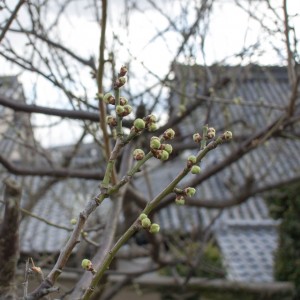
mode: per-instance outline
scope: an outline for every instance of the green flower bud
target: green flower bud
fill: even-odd
[[[83,269],[88,270],[94,269],[93,268],[92,262],[88,259],[83,259],[82,261],[82,265],[81,263]]]
[[[161,146],[160,138],[155,136],[153,136],[152,138],[151,136],[150,143],[150,148],[153,149],[159,149]]]
[[[106,121],[108,125],[113,127],[117,126],[117,122],[116,118],[115,118],[112,116],[107,116]]]
[[[159,232],[160,228],[159,224],[154,223],[152,224],[151,225],[149,231],[150,233],[154,234]]]
[[[147,218],[147,215],[145,213],[141,213],[143,214],[140,214],[139,219],[141,221],[146,218]]]
[[[182,196],[178,195],[175,199],[175,203],[178,205],[184,205],[185,203],[185,198]]]
[[[123,117],[129,115],[132,111],[132,107],[129,105],[127,104],[123,106],[124,110],[122,117],[123,115]]]
[[[196,156],[192,155],[191,154],[188,158],[188,162],[192,164],[195,164],[197,159]]]
[[[232,132],[231,131],[227,131],[223,133],[222,138],[227,141],[231,140],[233,135],[232,136]]]
[[[126,82],[127,80],[125,76],[120,76],[122,77],[117,78],[114,86],[115,88],[119,88],[123,86]]]
[[[194,135],[193,133],[193,138],[194,142],[199,143],[201,142],[202,138],[200,134],[201,133],[195,133]]]
[[[118,116],[122,116],[124,112],[124,107],[120,105],[117,105],[116,108],[116,113]]]
[[[135,120],[133,124],[135,129],[138,131],[140,131],[144,129],[145,127],[145,123],[143,119],[138,118],[138,119]]]
[[[199,166],[195,165],[193,165],[191,169],[191,173],[194,174],[199,174],[201,172],[201,168]]]
[[[108,104],[115,104],[115,99],[112,93],[106,93],[103,97],[103,101]]]
[[[128,100],[126,98],[122,96],[121,98],[120,96],[120,105],[124,106],[124,105],[128,104]]]
[[[133,155],[134,159],[138,161],[143,159],[145,156],[145,154],[143,150],[139,149],[135,149],[133,152]]]
[[[183,191],[185,192],[187,196],[191,197],[195,195],[196,191],[196,189],[192,187],[188,187]]]
[[[173,139],[175,136],[175,131],[172,129],[171,128],[167,129],[163,134],[163,136],[166,140]]]
[[[157,124],[155,123],[150,123],[152,124],[148,124],[147,128],[149,132],[152,132],[157,130]]]
[[[169,156],[169,154],[166,150],[162,150],[160,159],[163,161],[168,160]]]
[[[149,123],[153,123],[157,122],[157,119],[155,115],[151,114],[147,116],[147,120]]]
[[[77,221],[75,218],[72,218],[70,221],[71,224],[74,225],[78,222]]]
[[[170,154],[171,154],[173,149],[172,145],[168,144],[163,144],[163,149],[169,153]]]
[[[143,228],[149,228],[151,226],[151,222],[149,218],[147,217],[143,219],[142,219],[141,223]]]

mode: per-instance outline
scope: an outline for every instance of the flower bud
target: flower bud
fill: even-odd
[[[141,223],[143,228],[149,228],[151,225],[151,223],[150,219],[146,217],[147,218],[142,219]]]
[[[215,128],[211,127],[209,129],[208,127],[208,132],[211,132],[216,133],[216,132]]]
[[[146,117],[146,118],[149,123],[152,123],[157,122],[157,119],[155,115],[151,114]]]
[[[188,197],[191,197],[195,195],[196,191],[196,189],[192,187],[187,187],[184,191]]]
[[[157,124],[155,123],[150,123],[152,124],[148,124],[147,129],[149,132],[152,132],[157,130]]]
[[[124,105],[128,104],[128,100],[124,97],[120,97],[120,105],[124,106]]]
[[[145,156],[145,154],[143,150],[139,149],[135,149],[133,153],[133,155],[134,159],[138,161],[143,159]]]
[[[114,89],[115,87],[116,89],[121,87],[125,84],[127,80],[125,76],[120,76],[122,77],[117,78],[114,85]]]
[[[119,77],[120,75],[121,77],[126,75],[128,71],[128,70],[127,66],[122,66],[120,69]]]
[[[141,213],[143,214],[140,214],[139,219],[141,221],[146,218],[147,218],[147,215],[145,213]]]
[[[227,141],[231,140],[232,138],[232,132],[231,131],[227,131],[223,133],[222,138]]]
[[[161,146],[160,138],[155,136],[153,136],[152,138],[151,136],[150,143],[150,148],[153,149],[159,149]]]
[[[103,97],[103,101],[108,104],[115,104],[115,99],[112,93],[106,93]]]
[[[88,259],[83,259],[82,262],[82,268],[89,271],[93,269],[93,267],[92,262]]]
[[[170,128],[166,130],[163,134],[163,136],[166,140],[173,139],[175,135],[175,131],[172,129]]]
[[[70,221],[71,224],[74,225],[78,222],[77,221],[75,218],[72,218]]]
[[[167,151],[170,155],[171,154],[173,150],[173,149],[172,145],[168,144],[163,144],[162,147],[163,145],[163,150]]]
[[[117,126],[117,122],[116,118],[115,118],[112,116],[107,116],[106,121],[108,125],[113,127]]]
[[[138,118],[138,119],[135,120],[133,124],[135,129],[138,131],[140,131],[144,129],[145,127],[145,123],[143,119]]]
[[[159,232],[160,228],[159,224],[154,223],[152,224],[151,225],[149,231],[150,233],[154,234]]]
[[[193,165],[191,169],[191,173],[194,174],[199,174],[201,172],[201,168],[199,166],[195,165]]]
[[[116,113],[118,116],[122,116],[124,112],[124,107],[120,105],[117,105],[116,108]]]
[[[177,197],[176,195],[175,202],[177,205],[184,205],[185,203],[185,199],[182,195],[178,195]]]
[[[216,131],[215,130],[213,127],[209,127],[211,128],[208,128],[207,133],[207,138],[210,139],[214,138],[215,136]]]
[[[127,104],[123,106],[124,110],[123,114],[122,115],[123,117],[129,115],[132,111],[132,107],[129,105]]]
[[[199,143],[201,142],[202,138],[200,134],[201,133],[195,133],[194,135],[193,133],[193,138],[194,142]]]
[[[207,132],[207,135],[206,135],[208,139],[213,139],[215,137],[215,133],[213,132]]]
[[[161,152],[160,159],[163,161],[168,160],[169,156],[169,154],[166,150],[162,150]]]
[[[197,160],[196,156],[192,155],[191,154],[188,158],[188,162],[191,164],[195,164]]]

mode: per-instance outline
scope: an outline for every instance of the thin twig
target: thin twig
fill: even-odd
[[[9,19],[6,24],[2,30],[1,34],[0,35],[0,44],[1,42],[8,30],[16,16],[18,12],[21,7],[26,1],[27,0],[20,0],[16,6]]]

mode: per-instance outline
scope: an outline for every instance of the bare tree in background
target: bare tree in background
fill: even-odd
[[[128,81],[122,91],[132,105],[134,113],[121,120],[124,132],[129,133],[135,120],[154,114],[161,115],[154,136],[161,136],[171,127],[178,134],[172,142],[174,159],[187,150],[195,150],[200,145],[193,143],[182,143],[186,133],[178,130],[204,102],[208,112],[202,125],[214,123],[214,116],[209,113],[211,104],[259,106],[266,110],[275,108],[268,103],[244,103],[235,99],[216,97],[214,93],[226,86],[226,80],[220,80],[207,60],[207,40],[214,9],[220,5],[219,1],[207,0],[189,2],[177,0],[171,15],[168,11],[173,5],[173,1],[125,1],[119,4],[92,0],[78,6],[84,12],[82,17],[97,23],[99,36],[94,38],[99,46],[97,51],[86,46],[86,52],[70,45],[61,30],[77,6],[76,1],[32,1],[18,1],[15,7],[5,1],[0,5],[8,17],[1,22],[0,53],[2,60],[18,69],[21,75],[35,79],[29,102],[25,102],[0,94],[0,104],[5,112],[1,123],[15,130],[12,136],[0,130],[2,140],[9,140],[21,155],[16,162],[12,151],[9,156],[0,153],[0,162],[3,167],[2,173],[18,175],[18,180],[29,176],[42,178],[38,189],[30,191],[30,186],[24,186],[30,196],[22,208],[23,218],[39,218],[31,212],[37,202],[52,188],[57,184],[71,178],[99,181],[99,193],[84,206],[73,228],[67,227],[60,229],[70,231],[70,237],[46,278],[42,271],[33,264],[34,270],[41,278],[41,283],[34,291],[24,292],[24,299],[39,299],[55,291],[57,280],[64,269],[77,243],[89,243],[96,247],[92,260],[94,266],[89,266],[71,292],[70,299],[91,299],[95,286],[99,287],[95,292],[99,299],[110,299],[124,287],[143,274],[169,267],[173,276],[182,286],[186,285],[200,265],[205,246],[210,240],[210,226],[201,232],[202,244],[197,246],[198,254],[194,261],[190,261],[191,250],[186,246],[197,241],[197,232],[185,242],[176,237],[147,234],[149,244],[144,253],[128,254],[132,256],[144,255],[151,258],[153,265],[139,272],[125,273],[123,279],[108,289],[104,283],[108,280],[105,272],[118,251],[141,227],[139,216],[145,209],[152,218],[162,209],[174,203],[173,185],[156,196],[151,193],[151,184],[149,180],[149,195],[143,195],[134,187],[132,175],[126,176],[132,167],[131,156],[134,149],[147,145],[152,133],[136,131],[128,140],[120,139],[119,125],[115,128],[107,126],[107,116],[114,113],[114,108],[103,101],[103,95],[114,89],[119,92],[121,79],[127,71],[119,68],[123,64],[128,66]],[[215,63],[216,65],[257,63],[264,50],[264,41],[268,39],[272,45],[272,51],[282,56],[282,62],[287,68],[290,87],[286,95],[286,102],[280,106],[278,116],[259,130],[234,137],[234,146],[230,154],[184,185],[193,187],[203,183],[272,138],[287,135],[297,137],[297,125],[299,121],[298,97],[299,77],[296,28],[292,26],[295,16],[289,16],[287,9],[287,1],[283,1],[282,7],[274,7],[272,0],[259,3],[236,1],[236,5],[247,13],[251,22],[259,24],[262,35],[252,44],[245,44],[238,53]],[[137,24],[131,24],[131,15],[138,15],[152,25],[152,33],[141,53],[158,45],[169,50],[169,69],[163,73],[145,62],[130,48],[131,29]],[[282,178],[281,182],[261,186],[250,176],[243,186],[237,186],[231,198],[222,202],[193,197],[186,201],[187,206],[222,209],[243,203],[252,196],[260,194],[299,179],[299,174],[291,179]],[[201,87],[202,95],[193,94],[173,84],[174,71],[179,64],[192,65],[200,62],[204,71],[203,81],[197,84]],[[68,154],[59,160],[57,148],[45,148],[34,133],[44,127],[50,130],[59,126],[70,135],[75,131],[74,144],[68,147]],[[100,241],[93,241],[82,234],[87,220],[105,198],[112,198],[111,210],[104,226],[96,229],[102,232]],[[86,140],[97,144],[99,153],[93,161],[74,163]],[[46,86],[56,98],[54,103],[44,104],[39,84]],[[180,259],[174,254],[167,257],[161,256],[163,246],[186,250]],[[188,266],[185,281],[181,282],[175,267],[179,262]],[[186,100],[175,105],[170,102],[169,93]],[[109,22],[110,13],[119,21],[117,31]],[[29,120],[29,116],[43,115],[43,124]],[[10,115],[13,110],[21,121],[22,127],[14,126],[16,120]],[[220,269],[209,269],[216,276],[224,277],[224,271]],[[118,219],[122,211],[126,219],[121,225]],[[176,39],[176,48],[169,42]],[[119,62],[126,52],[126,61]],[[235,128],[228,120],[228,128]],[[80,35],[76,43],[81,44]],[[49,222],[49,226],[60,226]],[[151,175],[145,171],[145,178]],[[158,17],[162,25],[156,23]],[[115,12],[116,6],[121,11]]]

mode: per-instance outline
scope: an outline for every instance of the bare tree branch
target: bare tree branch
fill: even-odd
[[[6,24],[2,30],[1,34],[0,35],[0,44],[8,30],[16,16],[18,12],[21,7],[26,1],[27,0],[20,0],[16,6],[14,10],[11,15]]]

